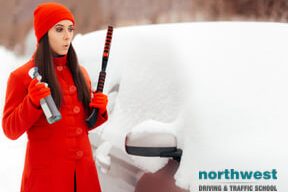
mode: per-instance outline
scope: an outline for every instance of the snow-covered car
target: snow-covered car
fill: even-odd
[[[165,191],[165,186],[174,187],[171,191],[207,191],[227,187],[230,191],[233,187],[248,185],[260,189],[277,188],[278,191],[286,191],[288,187],[286,180],[288,176],[288,156],[285,150],[287,145],[288,109],[288,59],[287,55],[288,35],[288,25],[279,23],[235,22],[200,22],[196,23],[168,24],[118,28],[114,30],[104,92],[108,95],[109,121],[90,134],[103,190],[109,192],[145,191],[144,187],[148,185],[153,186],[147,191],[152,192],[157,185],[159,191]],[[77,35],[73,43],[77,51],[80,61],[87,69],[96,88],[100,69],[106,30],[83,35]],[[126,152],[127,148],[138,147],[145,156],[145,148],[164,147],[182,150],[182,158],[178,163],[163,157],[146,157],[131,155]],[[248,178],[242,177],[242,173],[252,175]],[[238,177],[232,178],[234,172],[239,173]],[[159,177],[170,182],[160,181]]]

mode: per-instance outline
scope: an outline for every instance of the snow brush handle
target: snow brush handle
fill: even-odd
[[[106,72],[105,71],[101,71],[99,74],[98,84],[97,87],[96,92],[103,92],[106,75]]]
[[[106,69],[108,61],[110,49],[111,42],[112,40],[113,28],[112,26],[108,26],[108,28],[106,36],[105,45],[102,60],[102,68],[99,74],[98,82],[96,92],[103,92],[104,85],[106,76]],[[88,118],[87,117],[86,122],[89,128],[93,128],[96,123],[98,115],[99,110],[98,108],[94,108],[93,107],[92,112]]]

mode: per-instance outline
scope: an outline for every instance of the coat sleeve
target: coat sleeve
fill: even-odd
[[[106,108],[105,112],[101,113],[103,114],[98,113],[97,120],[94,127],[92,129],[90,128],[87,130],[92,130],[101,125],[108,120],[108,113]],[[85,68],[81,66],[81,69],[86,80],[88,84],[88,86],[90,93],[90,95],[92,90],[91,81],[89,75]]]
[[[6,92],[6,96],[3,113],[2,122],[2,127],[4,132],[7,137],[13,140],[17,139],[35,123],[41,115],[43,113],[41,108],[35,107],[30,100],[27,94],[27,89],[24,85],[22,80],[12,73],[11,73],[8,80]]]

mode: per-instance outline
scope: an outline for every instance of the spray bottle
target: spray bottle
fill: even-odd
[[[51,94],[40,100],[40,104],[43,111],[49,124],[55,123],[55,122],[59,121],[62,117],[51,95]],[[28,73],[29,75],[32,79],[36,78],[39,82],[41,82],[42,76],[39,74],[38,69],[37,67],[34,67],[30,69]]]

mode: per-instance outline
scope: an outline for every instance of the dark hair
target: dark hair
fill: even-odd
[[[49,87],[50,87],[52,96],[58,108],[61,106],[62,98],[63,98],[61,90],[56,75],[54,71],[53,56],[49,44],[47,32],[41,39],[38,44],[35,55],[34,59],[36,68],[38,67],[39,72],[42,76],[42,81],[48,83]],[[80,68],[76,54],[72,44],[71,44],[68,51],[67,56],[67,65],[70,70],[75,84],[77,88],[79,100],[83,103],[85,109],[89,112],[90,93],[89,89],[84,77]]]

